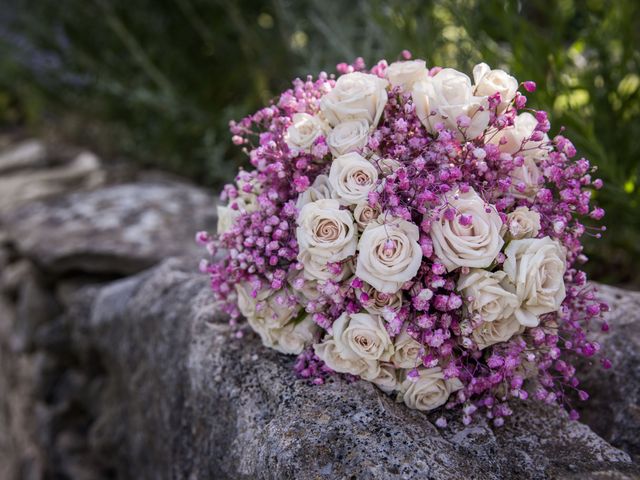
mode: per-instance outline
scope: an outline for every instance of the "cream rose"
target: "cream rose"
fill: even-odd
[[[239,196],[234,200],[230,201],[230,206],[237,202],[238,208],[241,212],[253,213],[259,209],[258,198],[256,194],[252,193],[247,193],[239,191]]]
[[[496,93],[500,93],[501,101],[497,109],[498,113],[504,112],[515,96],[518,89],[518,81],[504,71],[499,69],[492,69],[485,63],[480,63],[474,67],[473,72],[474,81],[475,85],[474,90],[474,94],[478,96],[490,96]]]
[[[385,327],[383,320],[378,316],[365,313],[350,314],[344,313],[333,323],[333,335],[336,342],[351,354],[368,361],[388,361],[391,357],[394,351],[394,346]]]
[[[371,381],[380,375],[380,361],[387,361],[393,354],[393,344],[386,330],[382,321],[379,317],[363,313],[351,314],[344,312],[332,325],[332,336],[325,338],[322,343],[313,345],[317,355],[334,371],[361,376],[363,379]]]
[[[502,221],[494,206],[488,204],[471,188],[467,193],[456,192],[450,193],[445,197],[447,204],[433,221],[431,227],[431,236],[436,256],[444,264],[449,272],[459,267],[486,268],[491,264],[505,243],[500,234]],[[448,220],[444,215],[446,208],[452,208],[456,211],[452,220]],[[465,225],[460,223],[462,214],[469,223]]]
[[[389,158],[381,158],[374,155],[371,160],[371,161],[377,168],[380,173],[385,176],[389,176],[390,175],[399,169],[402,165],[399,161]]]
[[[411,369],[421,365],[420,355],[425,353],[425,348],[408,334],[405,327],[401,332],[394,340],[394,354],[391,359],[391,363],[398,368]]]
[[[293,292],[299,299],[299,303],[303,305],[307,305],[309,301],[317,300],[321,296],[321,292],[318,289],[318,281],[314,279],[307,279],[303,273],[299,274],[295,277],[289,280],[289,285]],[[303,280],[302,285],[299,284],[300,279]]]
[[[327,136],[327,144],[332,154],[336,157],[347,153],[356,151],[363,148],[367,143],[369,136],[369,125],[366,119],[356,119],[343,122],[335,126]]]
[[[356,235],[356,230],[351,213],[347,210],[341,210],[338,201],[330,199],[316,201],[308,204],[303,207],[298,216],[297,240],[300,252],[306,251],[318,259],[318,257],[330,262],[337,262],[355,254],[357,240]]]
[[[316,336],[320,329],[313,321],[311,315],[307,315],[302,321],[295,323],[293,321],[281,328],[270,330],[267,335],[272,344],[266,345],[284,354],[300,354],[307,346],[312,344]]]
[[[541,229],[541,218],[539,213],[524,206],[520,206],[507,215],[507,222],[503,229],[508,238],[512,239],[535,238]]]
[[[250,283],[244,282],[245,283],[240,283],[235,286],[237,297],[238,308],[244,317],[247,318],[255,316],[256,312],[256,306],[258,302],[261,302],[268,298],[273,294],[272,290],[267,288],[258,290],[255,297],[251,294],[254,290]]]
[[[488,126],[490,114],[486,97],[474,95],[469,77],[462,73],[446,67],[434,76],[416,83],[413,88],[412,96],[417,116],[430,133],[436,133],[436,124],[441,123],[448,129],[454,132],[458,139],[473,139],[482,133]],[[470,117],[470,125],[460,131],[457,121],[460,116]]]
[[[395,62],[389,65],[386,70],[386,76],[392,87],[400,87],[403,92],[410,92],[415,83],[427,79],[428,75],[426,67],[426,62],[423,60],[413,60],[409,61],[403,61]]]
[[[372,380],[376,378],[380,375],[380,365],[378,361],[369,361],[351,354],[344,347],[331,337],[327,337],[320,343],[313,345],[315,354],[330,368],[336,372],[357,375],[366,380]]]
[[[296,207],[299,211],[307,204],[319,200],[332,198],[331,188],[327,176],[322,174],[317,176],[312,185],[300,194],[296,203]]]
[[[302,348],[295,352],[302,343],[311,344],[316,326],[302,322],[296,325],[291,322],[301,309],[291,291],[286,289],[276,294],[270,289],[263,289],[257,292],[255,299],[252,294],[253,288],[248,282],[236,285],[239,310],[246,318],[250,327],[259,335],[264,345],[270,348],[274,348],[284,353],[300,353]]]
[[[329,262],[325,257],[313,255],[308,250],[303,250],[298,254],[298,259],[304,266],[303,274],[305,279],[323,282],[328,280],[339,281],[343,280],[353,273],[352,263],[351,261]],[[328,267],[328,263],[338,263],[341,268],[338,272]]]
[[[321,98],[320,105],[321,109],[329,123],[333,126],[348,120],[359,119],[365,119],[373,128],[377,125],[388,99],[386,90],[387,81],[374,75],[357,72],[341,75],[332,90]]]
[[[360,231],[364,230],[370,223],[376,220],[379,216],[381,212],[379,206],[373,207],[369,205],[368,201],[362,201],[356,205],[353,214],[355,220],[357,224]]]
[[[506,273],[502,271],[491,272],[480,269],[471,269],[469,273],[460,275],[456,288],[462,293],[465,306],[470,313],[480,315],[485,322],[492,322],[503,318],[512,316],[520,304],[518,298],[512,290],[516,289],[508,284],[508,279]]]
[[[240,215],[240,211],[234,210],[227,206],[217,205],[217,215],[218,219],[217,224],[217,234],[220,235],[225,233],[231,229],[236,219]]]
[[[268,295],[264,292],[259,292],[257,296],[253,314],[246,317],[251,327],[258,333],[266,329],[280,328],[285,326],[298,312],[300,308],[290,290],[284,289],[274,295],[270,290]]]
[[[398,218],[382,219],[383,215],[377,221],[368,225],[362,234],[358,246],[359,253],[356,264],[356,276],[369,284],[378,291],[388,294],[394,294],[401,288],[404,283],[410,280],[416,275],[422,261],[422,251],[418,242],[419,232],[417,225]]]
[[[512,170],[510,176],[511,180],[510,193],[517,198],[524,198],[533,200],[540,189],[540,185],[542,177],[542,173],[539,168],[534,158],[525,156],[523,165]]]
[[[487,347],[498,343],[502,343],[507,341],[515,335],[524,332],[524,327],[518,321],[514,314],[513,316],[505,317],[489,322],[484,322],[475,329],[472,333],[472,338],[481,350]]]
[[[541,141],[534,141],[528,140],[533,133],[538,122],[530,112],[524,112],[515,117],[513,126],[507,127],[501,130],[494,136],[490,139],[490,143],[497,145],[500,151],[514,155],[518,154],[526,157],[541,158],[548,154],[548,149],[539,147],[541,143],[547,143],[549,140],[546,134]]]
[[[331,165],[329,175],[329,183],[333,193],[333,197],[337,199],[341,205],[355,205],[367,200],[369,193],[376,183],[378,179],[378,173],[376,168],[372,164],[357,153],[352,152],[335,158]]]
[[[402,306],[403,302],[402,290],[392,294],[380,292],[373,288],[370,284],[363,282],[363,286],[359,291],[366,294],[369,299],[363,305],[367,312],[373,315],[382,315],[385,309],[391,309],[395,311],[399,310]]]
[[[418,379],[412,379],[408,377],[402,382],[399,397],[409,408],[425,411],[432,410],[445,404],[452,393],[463,388],[463,386],[459,379],[453,378],[445,380],[442,370],[438,367],[428,369],[424,368],[418,369],[419,375]]]
[[[527,327],[536,327],[539,323],[539,316],[543,314],[558,311],[566,295],[565,289],[564,278],[566,267],[565,255],[560,245],[549,237],[545,237],[537,239],[512,240],[505,250],[506,259],[503,265],[503,269],[516,288],[516,293],[521,304],[515,315],[519,323]]]
[[[223,206],[219,205],[217,208],[218,219],[217,226],[217,233],[222,234],[228,231],[233,225],[237,218],[244,213],[252,213],[258,209],[257,195],[250,193],[242,193],[241,196],[231,200],[228,206]],[[232,206],[238,207],[233,209]]]
[[[309,153],[316,139],[320,136],[325,134],[326,127],[322,121],[317,117],[306,113],[295,113],[292,118],[292,123],[288,128],[285,134],[285,141],[291,150]]]
[[[378,376],[372,379],[371,382],[375,384],[379,388],[386,393],[391,393],[399,388],[398,373],[394,366],[387,364],[381,364]]]

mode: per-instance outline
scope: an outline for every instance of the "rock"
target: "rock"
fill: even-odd
[[[28,140],[0,151],[0,174],[5,174],[14,170],[46,166],[47,151],[45,146],[40,140]]]
[[[96,190],[71,194],[54,200],[29,204],[5,216],[5,227],[20,254],[33,260],[41,268],[51,274],[60,275],[68,272],[119,275],[140,271],[170,256],[186,254],[202,255],[202,249],[195,244],[194,237],[197,230],[212,229],[215,224],[215,204],[213,198],[202,190],[181,182],[152,183],[148,182],[107,187]]]
[[[440,413],[428,415],[405,408],[366,382],[351,383],[338,378],[319,388],[295,379],[291,369],[292,359],[262,347],[254,336],[236,341],[225,319],[217,313],[206,278],[194,272],[190,263],[173,259],[149,271],[87,292],[77,291],[78,307],[70,320],[76,343],[94,348],[106,369],[107,383],[89,436],[99,457],[110,460],[118,478],[346,479],[462,479],[558,478],[569,479],[598,478],[634,479],[640,471],[627,454],[606,443],[585,425],[570,420],[560,408],[533,403],[514,404],[514,414],[503,428],[491,429],[483,420],[466,427],[448,412],[448,427],[439,430],[433,423]]]
[[[28,203],[40,199],[54,196],[74,190],[94,188],[104,182],[105,174],[97,157],[90,153],[86,152],[79,155],[67,164],[45,168],[22,170],[8,174],[3,174],[0,178],[0,212],[8,212]]]
[[[585,368],[589,365],[583,365],[581,378],[583,382],[582,387],[592,396],[583,406],[581,413],[582,420],[613,445],[628,452],[636,461],[640,460],[640,292],[631,292],[599,284],[598,288],[600,297],[609,304],[611,308],[606,317],[610,325],[610,331],[606,333],[599,333],[596,338],[602,346],[605,356],[611,360],[613,366],[609,371],[598,368]]]

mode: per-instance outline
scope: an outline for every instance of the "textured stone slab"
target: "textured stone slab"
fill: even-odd
[[[599,284],[599,294],[612,307],[606,318],[612,326],[608,333],[596,335],[613,367],[606,371],[598,368],[584,369],[583,380],[583,388],[591,394],[590,400],[583,406],[582,417],[594,430],[612,444],[628,452],[636,461],[640,460],[640,292],[627,291]]]
[[[0,174],[5,174],[14,170],[41,167],[46,164],[47,153],[45,145],[40,140],[27,140],[3,149],[0,152]]]
[[[72,319],[78,344],[97,349],[107,370],[107,383],[91,436],[97,449],[112,460],[120,478],[268,478],[449,479],[638,478],[639,471],[626,453],[614,448],[581,423],[571,421],[558,408],[536,404],[514,404],[515,414],[503,428],[492,429],[482,422],[465,427],[448,413],[449,426],[442,431],[433,425],[436,416],[409,410],[365,382],[349,383],[338,379],[323,387],[313,387],[295,379],[290,369],[292,360],[262,347],[255,338],[235,341],[224,319],[217,315],[205,278],[193,273],[192,267],[172,259],[158,268],[100,289],[90,311]]]
[[[59,165],[33,169],[29,168],[22,169],[8,173],[3,173],[0,177],[0,212],[9,212],[30,202],[66,193],[70,191],[90,189],[102,184],[105,179],[105,173],[102,169],[98,158],[93,153],[85,152],[78,155],[67,163]]]
[[[138,271],[155,264],[169,256],[195,253],[198,249],[193,240],[196,230],[212,229],[215,223],[215,208],[213,198],[202,190],[182,182],[146,182],[107,187],[91,191],[75,193],[51,200],[32,203],[10,213],[4,217],[5,228],[20,253],[29,258],[46,271],[56,274],[75,272],[126,274]]]

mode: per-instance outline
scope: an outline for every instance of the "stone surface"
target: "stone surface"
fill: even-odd
[[[29,168],[42,165],[34,165],[24,162],[26,168],[0,175],[0,212],[8,212],[35,200],[52,197],[72,190],[91,189],[103,183],[105,179],[105,172],[101,169],[100,160],[92,153],[85,152],[78,155],[70,161],[64,164],[39,168]]]
[[[583,421],[590,425],[597,433],[614,445],[628,452],[636,461],[640,461],[640,292],[631,292],[607,286],[599,285],[599,294],[612,308],[606,317],[611,325],[610,332],[597,334],[597,339],[601,344],[606,355],[611,361],[613,366],[610,370],[594,369],[586,369],[582,377],[584,389],[590,393],[591,397],[581,412]]]
[[[11,146],[0,151],[0,174],[5,174],[12,171],[20,169],[39,167],[46,165],[47,155],[46,147],[41,141],[31,139]]]
[[[35,202],[14,211],[4,217],[5,228],[20,254],[33,260],[42,269],[56,275],[75,271],[110,274],[126,274],[139,271],[156,263],[169,256],[201,252],[194,240],[195,231],[213,228],[215,223],[214,199],[202,190],[185,183],[168,181],[164,182],[150,182],[112,186],[86,192],[75,193],[48,201]]]
[[[570,421],[560,409],[536,404],[514,405],[515,414],[502,429],[492,429],[482,422],[465,427],[449,415],[449,426],[442,431],[433,425],[435,418],[398,404],[366,382],[349,383],[338,379],[323,387],[313,387],[295,379],[291,371],[291,359],[263,348],[255,338],[235,341],[225,320],[217,315],[205,278],[193,272],[193,264],[171,259],[158,268],[90,292],[91,301],[70,320],[77,344],[94,347],[106,368],[107,383],[90,436],[98,454],[112,459],[119,478],[287,478],[304,479],[327,478],[389,479],[426,478],[436,479],[581,478],[637,478],[640,473],[627,454],[609,445],[583,424]],[[85,296],[81,289],[77,294],[80,300]]]

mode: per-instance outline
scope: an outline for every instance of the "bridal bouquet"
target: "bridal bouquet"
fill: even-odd
[[[269,106],[231,126],[234,143],[245,149],[253,169],[239,171],[234,183],[223,188],[217,235],[197,234],[215,260],[202,262],[201,269],[210,275],[213,291],[242,337],[241,315],[266,346],[298,357],[294,367],[299,376],[319,385],[336,372],[369,381],[410,407],[421,410],[459,407],[466,423],[479,410],[499,426],[510,413],[509,398],[530,398],[566,404],[576,418],[571,401],[589,397],[580,389],[572,359],[597,355],[600,346],[586,337],[590,327],[609,328],[600,315],[608,307],[599,301],[578,265],[586,261],[580,239],[587,232],[597,237],[603,228],[585,225],[604,216],[604,210],[589,206],[592,193],[603,185],[586,159],[577,159],[573,144],[560,134],[552,138],[546,112],[526,108],[526,93],[537,89],[532,81],[520,83],[506,72],[479,63],[473,70],[473,79],[452,68],[430,67],[404,52],[405,60],[389,64],[382,60],[368,71],[360,58],[352,65],[338,64],[339,76],[322,74],[297,81]]]

